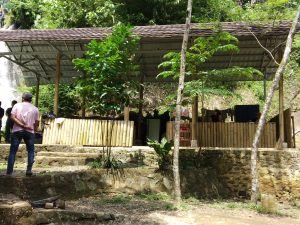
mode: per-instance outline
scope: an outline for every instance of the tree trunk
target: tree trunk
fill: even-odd
[[[175,130],[174,141],[173,164],[174,186],[174,194],[175,202],[176,206],[179,206],[181,199],[180,177],[179,168],[179,160],[180,128],[181,114],[182,94],[183,96],[184,83],[186,64],[186,54],[188,42],[191,20],[192,4],[192,0],[188,0],[186,19],[186,24],[183,39],[181,53],[181,59],[180,74],[177,94],[176,107]]]
[[[275,91],[278,86],[284,70],[289,58],[289,55],[291,51],[291,49],[293,38],[294,35],[296,30],[297,22],[299,18],[300,11],[300,7],[299,7],[295,18],[292,25],[288,36],[284,53],[283,57],[275,75],[272,86],[269,91],[266,101],[264,105],[263,111],[259,120],[251,150],[251,173],[252,177],[251,196],[251,201],[257,204],[258,186],[257,161],[257,153],[258,143],[259,143],[263,128],[264,128],[266,116],[269,110],[272,100]]]

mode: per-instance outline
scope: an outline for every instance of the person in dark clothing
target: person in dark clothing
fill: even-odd
[[[1,7],[0,12],[0,28],[4,27],[5,14],[3,9]]]
[[[221,122],[221,114],[220,110],[216,109],[215,110],[212,116],[211,117],[212,122]]]
[[[11,107],[7,109],[5,113],[7,117],[5,129],[5,141],[6,143],[10,143],[10,141],[11,131],[13,126],[13,122],[11,118],[11,112],[13,107],[17,102],[18,101],[14,100],[11,103]]]
[[[5,109],[1,108],[1,100],[0,103],[0,144],[1,142],[1,133],[2,123],[2,119],[4,115],[4,110]]]

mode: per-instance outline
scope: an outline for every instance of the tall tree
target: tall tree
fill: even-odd
[[[180,74],[177,95],[176,107],[175,128],[174,145],[173,160],[173,164],[174,186],[174,194],[176,205],[178,206],[181,200],[180,176],[179,167],[179,145],[180,133],[181,111],[182,98],[184,86],[185,73],[186,65],[186,54],[187,48],[190,29],[192,9],[192,0],[188,0],[186,16],[186,23],[185,28],[182,45],[181,52],[181,59]]]
[[[288,36],[284,53],[282,60],[277,70],[271,87],[264,105],[263,111],[259,120],[251,150],[251,173],[252,177],[251,194],[251,201],[257,204],[257,200],[259,185],[258,181],[257,166],[257,150],[260,139],[266,120],[266,116],[269,110],[272,100],[275,91],[279,84],[279,82],[282,76],[289,58],[290,53],[294,35],[296,31],[296,27],[298,23],[300,12],[300,5],[293,22]]]
[[[115,113],[120,113],[124,106],[129,104],[135,94],[136,86],[136,82],[134,82],[134,75],[138,75],[138,67],[134,61],[134,55],[140,38],[132,36],[132,28],[123,24],[119,24],[115,26],[114,25],[112,34],[103,40],[99,41],[92,40],[87,46],[87,52],[85,53],[85,57],[73,60],[76,68],[83,71],[85,75],[78,80],[76,88],[79,94],[87,97],[87,106],[89,110],[101,115],[108,115],[113,112]]]
[[[137,95],[137,87],[132,75],[137,74],[138,67],[133,60],[134,60],[134,54],[136,50],[139,38],[132,35],[132,28],[122,24],[118,24],[113,27],[113,31],[112,34],[100,42],[93,40],[87,46],[87,52],[85,53],[85,57],[73,60],[76,68],[84,72],[84,76],[77,81],[76,87],[80,96],[86,96],[86,105],[89,110],[99,115],[106,117],[106,128],[102,133],[102,138],[105,139],[105,146],[103,146],[103,154],[101,160],[102,166],[118,174],[119,164],[113,157],[111,149],[111,138],[113,129],[114,121],[117,115],[121,113],[122,109],[129,104],[133,97]],[[112,120],[111,126],[109,126],[109,120]]]

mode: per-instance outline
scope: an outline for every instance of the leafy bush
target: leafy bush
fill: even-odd
[[[155,148],[154,149],[155,151],[158,156],[158,161],[159,169],[164,170],[168,169],[171,163],[170,154],[169,154],[172,148],[173,144],[173,142],[168,142],[166,138],[164,136],[161,141],[161,142],[156,141],[158,140],[154,140],[148,139],[147,143],[149,147]]]

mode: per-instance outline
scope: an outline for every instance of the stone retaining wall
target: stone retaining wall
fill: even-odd
[[[210,168],[214,168],[216,176],[216,180],[229,190],[229,193],[238,196],[243,196],[247,197],[250,195],[251,181],[251,168],[250,163],[251,153],[251,149],[206,149],[199,152],[192,150],[186,150],[185,154],[181,154],[181,158],[182,166],[187,168],[183,171],[191,170],[195,170],[194,166],[200,171]],[[300,151],[297,149],[276,150],[272,149],[260,149],[258,152],[258,160],[259,182],[261,193],[268,193],[284,199],[296,198],[300,198]],[[184,165],[185,162],[188,165]]]
[[[190,195],[197,195],[201,197],[221,197],[234,196],[249,197],[250,193],[251,179],[250,159],[251,149],[215,149],[202,149],[200,152],[193,149],[182,149],[180,154],[181,180],[183,194]],[[93,170],[75,174],[64,173],[48,175],[41,175],[31,178],[23,178],[21,183],[29,192],[32,188],[27,188],[34,179],[45,185],[40,188],[45,195],[49,195],[59,193],[59,190],[67,190],[66,185],[73,186],[74,192],[66,192],[80,194],[103,191],[112,192],[118,191],[131,192],[145,191],[149,190],[154,191],[171,190],[171,179],[172,175],[166,176],[155,172],[156,165],[154,152],[148,149],[140,149],[130,150],[119,150],[115,154],[118,159],[125,163],[131,162],[129,168],[125,168],[125,179],[122,179],[116,183],[112,183],[111,179],[99,174]],[[300,198],[300,151],[297,149],[273,150],[275,149],[260,149],[258,152],[259,183],[261,192],[275,195],[279,198],[287,199]],[[37,151],[53,151],[62,152],[73,151],[77,148],[76,152],[87,152],[87,148],[79,148],[70,146],[37,146]],[[95,148],[89,148],[89,151],[100,151]],[[98,182],[90,182],[89,179],[96,180],[101,180]],[[0,188],[0,193],[4,193],[2,184]],[[19,157],[27,154],[20,151]],[[15,186],[11,182],[8,187]],[[149,188],[154,187],[156,182],[158,188]],[[0,177],[2,183],[5,178]],[[156,176],[160,178],[152,178]]]

